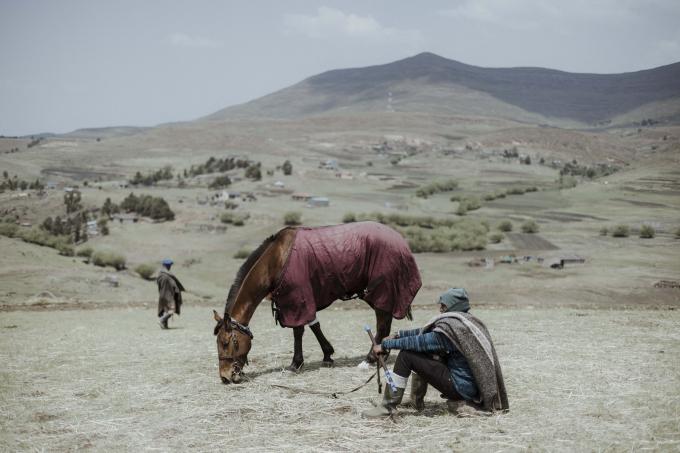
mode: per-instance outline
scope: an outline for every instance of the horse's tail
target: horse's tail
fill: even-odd
[[[413,319],[412,311],[411,306],[409,306],[406,313],[406,316],[409,321],[412,321]]]

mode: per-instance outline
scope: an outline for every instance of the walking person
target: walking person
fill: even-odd
[[[400,350],[393,369],[392,376],[397,388],[395,393],[386,385],[382,402],[376,407],[361,414],[366,417],[382,417],[391,415],[401,402],[410,376],[414,372],[411,390],[411,401],[417,410],[422,410],[428,385],[433,385],[446,399],[450,411],[460,413],[470,409],[490,412],[498,410],[505,411],[510,410],[501,369],[492,340],[485,325],[469,312],[470,306],[468,295],[464,288],[450,288],[439,297],[440,314],[434,317],[421,329],[403,330],[391,335],[374,347],[374,353],[383,354],[392,349]]]
[[[182,303],[182,293],[185,289],[175,275],[170,272],[173,262],[171,259],[164,259],[162,262],[162,267],[157,278],[157,283],[159,292],[158,309],[158,313],[159,323],[162,329],[168,329],[168,322],[174,313],[180,316],[180,311]]]

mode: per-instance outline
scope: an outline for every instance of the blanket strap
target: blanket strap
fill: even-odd
[[[280,317],[280,310],[276,305],[274,301],[275,300],[271,300],[271,305],[272,315],[274,319],[275,323],[275,325],[279,325]]]

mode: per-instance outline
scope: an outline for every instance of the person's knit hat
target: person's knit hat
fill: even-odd
[[[174,263],[172,259],[167,258],[162,260],[162,265],[167,266],[172,266]]]
[[[447,312],[467,312],[470,308],[469,298],[465,288],[450,288],[440,296],[439,303],[447,307]]]

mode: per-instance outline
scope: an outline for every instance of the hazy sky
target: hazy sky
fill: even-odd
[[[680,61],[680,0],[466,0],[418,2],[389,0],[361,1],[142,1],[66,0],[60,1],[0,0],[0,134],[17,135],[44,132],[66,132],[77,128],[119,125],[149,126],[164,122],[190,120],[266,94],[326,70],[385,63],[426,51],[478,66],[540,66],[576,72],[612,73],[645,69]]]

